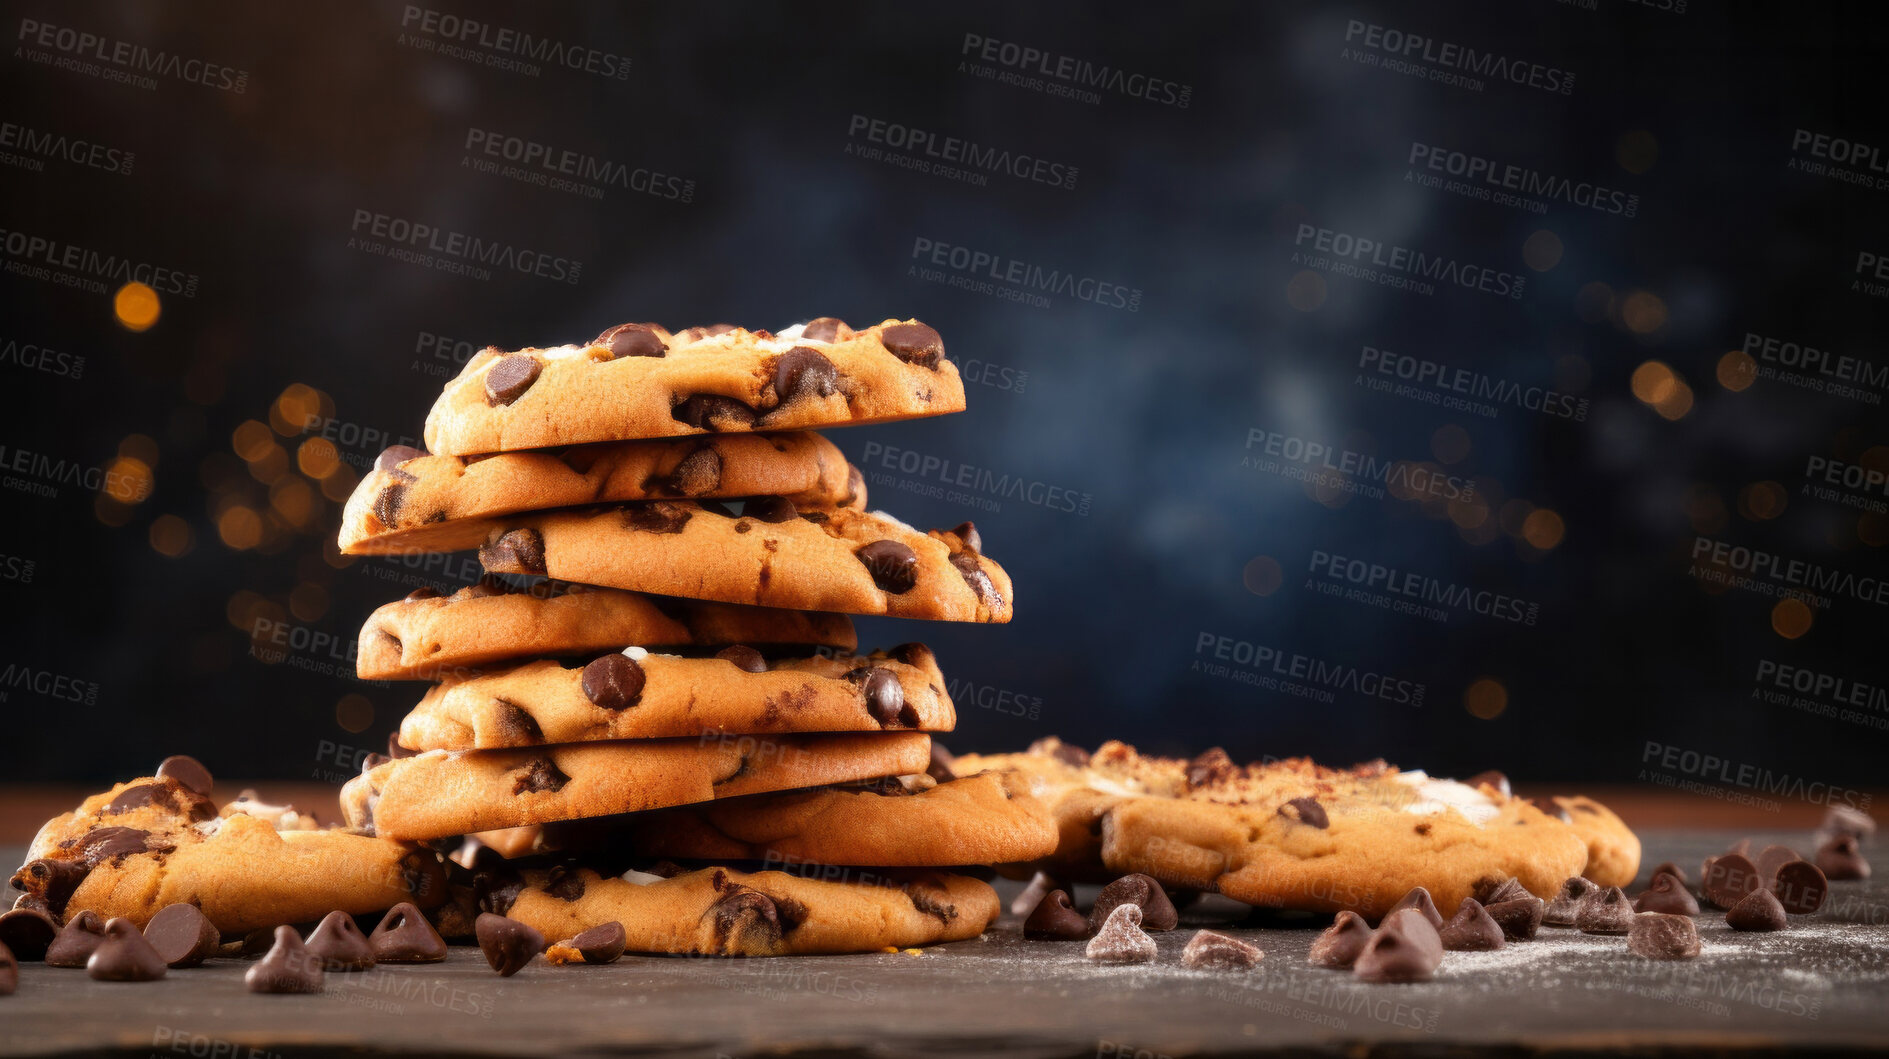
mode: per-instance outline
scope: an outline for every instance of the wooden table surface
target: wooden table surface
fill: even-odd
[[[18,994],[0,999],[0,1053],[31,1055],[138,1055],[236,1059],[335,1052],[409,1055],[542,1054],[1106,1057],[1126,1059],[1258,1053],[1315,1055],[1728,1054],[1841,1054],[1889,1049],[1889,882],[1835,884],[1825,909],[1777,935],[1738,934],[1711,911],[1699,920],[1706,951],[1697,961],[1658,963],[1632,956],[1622,940],[1544,928],[1540,938],[1493,953],[1451,953],[1433,983],[1373,986],[1305,964],[1315,925],[1274,921],[1232,929],[1267,952],[1259,968],[1242,974],[1180,969],[1177,955],[1195,925],[1219,925],[1207,909],[1190,911],[1182,930],[1160,935],[1158,963],[1128,968],[1101,967],[1082,959],[1080,942],[1025,942],[1012,916],[983,938],[906,954],[742,960],[630,957],[608,967],[553,967],[539,960],[509,980],[493,975],[474,948],[458,948],[445,964],[329,975],[326,994],[303,997],[256,996],[242,990],[243,961],[227,958],[147,984],[94,983],[81,972],[24,965]],[[1738,836],[1732,832],[1645,830],[1646,865],[1670,858],[1691,867]],[[1757,833],[1757,841],[1807,846],[1807,831]]]

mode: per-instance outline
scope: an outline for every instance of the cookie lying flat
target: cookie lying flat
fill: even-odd
[[[1642,844],[1632,830],[1610,809],[1586,797],[1555,796],[1552,801],[1562,811],[1562,817],[1586,842],[1588,849],[1587,865],[1580,874],[1602,887],[1629,886],[1638,875]]]
[[[1056,848],[1057,829],[1045,806],[1025,791],[1026,781],[1011,774],[989,772],[936,784],[923,775],[878,783],[766,795],[636,815],[625,819],[624,847],[655,858],[900,867],[946,866],[1027,861],[1048,855]]]
[[[910,948],[979,936],[1000,912],[996,892],[981,880],[939,872],[903,872],[848,881],[817,880],[772,870],[749,874],[726,868],[707,868],[667,878],[635,872],[624,878],[600,876],[590,869],[525,872],[520,887],[508,887],[487,896],[487,906],[552,937],[567,937],[612,921],[622,923],[630,952],[728,956],[765,956],[876,952],[889,947]]]
[[[586,664],[567,667],[554,660],[541,660],[465,680],[434,686],[400,724],[399,744],[417,751],[495,749],[604,740],[692,737],[716,731],[751,734],[906,730],[951,731],[956,717],[932,652],[922,644],[906,644],[887,652],[841,657],[811,656],[767,662],[753,649],[730,648],[727,657],[685,657],[640,651],[610,652]]]
[[[45,900],[56,915],[67,916],[88,909],[105,919],[122,915],[142,927],[158,910],[181,901],[195,904],[225,935],[280,924],[313,921],[337,909],[353,914],[377,913],[405,900],[429,908],[443,900],[447,887],[435,854],[389,840],[334,830],[278,830],[266,819],[236,811],[220,817],[207,798],[169,779],[148,778],[115,785],[110,791],[89,798],[77,811],[47,822],[30,847],[27,862],[13,876],[14,885]]]
[[[656,325],[622,324],[586,344],[506,352],[492,348],[475,355],[443,391],[426,419],[425,440],[430,452],[461,455],[611,441],[871,423],[963,411],[963,384],[936,331],[916,321],[889,320],[857,332],[841,324],[789,328],[777,336],[764,331],[691,329],[675,335]]]
[[[784,645],[855,649],[857,640],[851,620],[843,615],[678,599],[548,580],[517,591],[501,578],[489,576],[446,597],[424,589],[375,610],[362,628],[357,651],[357,676],[366,680],[463,678],[477,675],[482,668],[511,659],[590,654],[634,644],[647,647],[741,644],[768,648]]]
[[[735,498],[777,494],[807,508],[864,507],[864,479],[829,440],[808,432],[624,442],[576,447],[554,452],[513,452],[472,459],[424,453],[404,446],[386,450],[356,487],[345,508],[339,538],[343,554],[451,551],[476,547],[484,540],[492,518],[519,512],[597,503],[672,498]]]
[[[923,771],[929,761],[929,736],[915,731],[840,735],[718,736],[684,739],[576,743],[522,750],[434,751],[373,765],[342,787],[342,809],[349,824],[387,837],[417,840],[680,805],[722,798]]]
[[[960,621],[1007,622],[1012,614],[1012,586],[1003,568],[980,554],[981,542],[972,524],[925,534],[881,512],[771,512],[767,518],[734,514],[712,502],[660,501],[521,518],[480,548],[480,559],[487,570],[504,573],[541,573],[562,580],[694,598],[794,609]]]

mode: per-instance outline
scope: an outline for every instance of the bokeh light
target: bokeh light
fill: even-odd
[[[155,325],[161,316],[161,302],[155,290],[146,284],[134,281],[124,285],[114,294],[113,305],[114,316],[119,325],[132,332],[143,332]]]
[[[1506,688],[1497,678],[1483,677],[1472,682],[1465,690],[1463,697],[1464,708],[1472,715],[1482,720],[1492,720],[1504,712],[1508,704],[1508,693]]]

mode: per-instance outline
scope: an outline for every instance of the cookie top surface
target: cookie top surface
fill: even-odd
[[[889,320],[867,328],[797,326],[780,332],[691,328],[675,334],[653,323],[618,325],[589,343],[505,352],[490,348],[474,356],[443,391],[427,418],[424,437],[430,452],[458,455],[696,434],[805,429],[946,414],[964,409],[963,384],[936,331],[920,322]]]

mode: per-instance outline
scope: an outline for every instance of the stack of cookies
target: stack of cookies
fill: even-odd
[[[373,613],[360,635],[359,676],[435,682],[404,720],[388,757],[375,756],[341,796],[348,825],[390,840],[432,843],[475,835],[509,863],[483,872],[478,910],[509,916],[555,940],[618,921],[632,951],[750,954],[867,950],[975,936],[998,913],[995,895],[983,881],[934,869],[1041,857],[1055,848],[1054,824],[1041,806],[998,774],[957,778],[933,760],[929,734],[954,727],[954,710],[932,651],[918,643],[860,654],[849,614],[1003,623],[1012,615],[1011,583],[970,524],[925,533],[867,507],[862,475],[814,428],[937,415],[964,409],[964,387],[935,329],[895,319],[859,330],[825,317],[775,334],[721,325],[672,333],[654,324],[622,324],[580,345],[479,353],[445,388],[426,421],[427,453],[403,446],[386,451],[347,504],[339,546],[347,554],[408,554],[477,549],[486,578],[447,597],[422,589]]]

